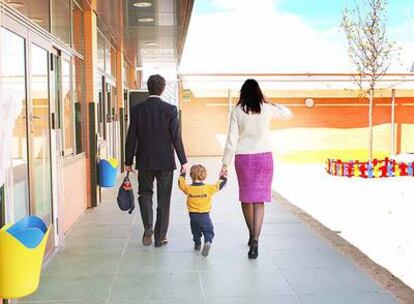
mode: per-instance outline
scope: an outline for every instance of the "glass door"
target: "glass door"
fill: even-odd
[[[5,184],[5,194],[7,206],[7,223],[13,223],[27,215],[36,215],[40,217],[50,226],[54,223],[53,217],[52,180],[50,108],[50,91],[53,84],[50,79],[50,57],[51,43],[33,32],[25,26],[9,16],[5,16],[3,25],[0,29],[1,40],[0,47],[0,80],[2,87],[2,107],[6,103],[9,107],[7,113],[15,113],[17,118],[6,125],[13,128],[12,135],[7,144],[10,148],[11,158],[11,168],[7,173],[7,180]],[[48,251],[55,246],[54,238],[50,238],[48,245]]]
[[[33,193],[32,200],[32,213],[42,218],[48,224],[52,224],[52,183],[51,166],[50,113],[49,74],[49,51],[34,42],[30,42],[30,79],[29,84],[30,90],[29,109],[30,147],[30,157],[32,184]]]
[[[3,143],[6,145],[1,148],[11,147],[11,168],[6,186],[5,197],[7,202],[7,214],[6,218],[8,222],[15,222],[30,213],[29,200],[29,173],[28,150],[28,139],[27,120],[26,97],[26,39],[17,33],[19,29],[17,25],[11,23],[11,27],[15,27],[15,32],[0,26],[0,41],[5,43],[0,43],[0,71],[1,99],[6,102],[8,111],[2,113],[7,113],[7,117],[2,117],[1,120],[7,120],[10,113],[15,112],[17,117],[14,121],[14,126],[12,136],[9,143]],[[13,121],[11,121],[6,125],[12,125]]]

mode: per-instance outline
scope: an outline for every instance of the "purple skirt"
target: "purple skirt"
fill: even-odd
[[[235,156],[235,167],[237,175],[239,187],[239,200],[244,203],[252,203],[271,202],[272,190],[271,190],[273,174],[273,161],[272,152],[267,153],[249,154],[239,154]]]

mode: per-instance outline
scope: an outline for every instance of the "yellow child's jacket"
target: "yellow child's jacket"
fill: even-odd
[[[181,175],[179,179],[179,187],[187,196],[187,207],[189,212],[200,213],[206,213],[211,210],[212,200],[212,196],[223,188],[226,183],[227,179],[224,177],[220,177],[220,179],[215,185],[200,183],[187,184],[185,179],[185,175]]]

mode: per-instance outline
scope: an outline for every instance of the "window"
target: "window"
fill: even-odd
[[[105,69],[106,73],[111,75],[112,69],[111,52],[112,49],[107,41],[105,41]]]
[[[83,3],[79,0],[24,0],[20,1],[9,1],[10,5],[29,18],[34,23],[38,25],[58,38],[67,45],[72,47],[82,55],[84,52],[84,19],[82,7],[79,3]]]
[[[14,4],[9,4],[16,9],[21,13],[29,18],[33,22],[41,27],[47,31],[50,31],[49,26],[49,0],[24,0],[20,1],[14,1],[13,0]]]
[[[111,75],[114,77],[116,77],[117,61],[117,54],[115,49],[111,47],[110,49],[111,51]]]
[[[83,123],[85,102],[84,97],[84,65],[83,61],[75,57],[73,61],[73,99],[75,115],[75,137],[76,153],[80,153],[84,151],[84,138],[83,133],[86,133],[86,130],[82,130]]]
[[[85,99],[84,98],[84,63],[81,59],[74,57],[71,59],[65,56],[61,61],[61,71],[62,76],[61,87],[62,105],[59,107],[63,109],[63,129],[64,155],[67,156],[78,154],[84,152],[85,144],[84,140],[86,131],[81,128],[84,126]]]
[[[85,53],[84,52],[84,19],[83,12],[80,6],[75,2],[73,2],[72,7],[72,47],[76,50],[81,54]]]
[[[68,45],[71,45],[71,17],[70,0],[52,0],[52,34],[60,39],[60,40]]]
[[[116,77],[117,59],[117,53],[115,49],[111,45],[109,41],[108,41],[100,30],[98,30],[97,34],[98,62],[97,66],[103,73],[111,76]]]
[[[128,87],[128,78],[127,73],[128,69],[126,61],[124,59],[122,69],[122,77],[124,85],[124,86]]]
[[[71,74],[70,61],[62,58],[62,83],[63,121],[64,128],[63,126],[64,155],[71,155],[74,151],[74,109],[72,96],[71,85]]]
[[[97,67],[102,70],[104,71],[105,69],[105,41],[103,36],[98,30],[97,37],[97,53],[98,51],[97,58]]]

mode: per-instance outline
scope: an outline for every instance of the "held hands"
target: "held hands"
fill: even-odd
[[[186,174],[188,170],[188,163],[186,163],[181,166],[180,174]]]
[[[125,171],[128,172],[135,173],[135,171],[132,166],[125,166]]]
[[[228,170],[227,165],[223,164],[222,168],[220,172],[220,177],[224,177],[227,178],[228,174]]]

